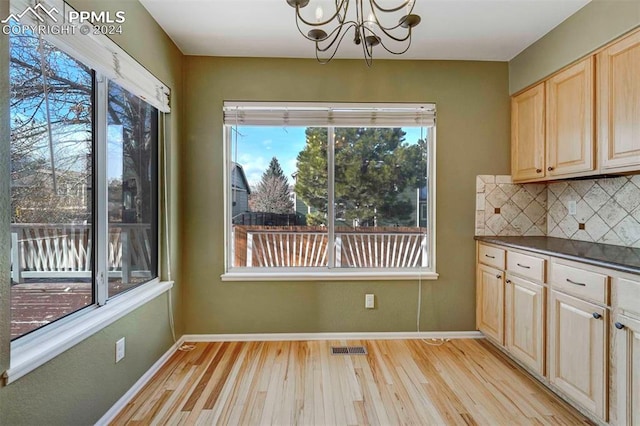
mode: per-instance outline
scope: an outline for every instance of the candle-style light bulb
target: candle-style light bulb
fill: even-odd
[[[323,10],[321,6],[317,6],[316,10],[315,11],[315,15],[317,22],[320,22],[322,20],[323,16]]]
[[[369,12],[368,18],[367,21],[367,27],[371,30],[373,30],[374,26],[374,23],[376,23],[375,14],[374,16],[373,12]]]

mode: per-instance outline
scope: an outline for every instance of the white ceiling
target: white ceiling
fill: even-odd
[[[422,21],[414,30],[412,46],[409,51],[400,57],[389,55],[378,47],[374,52],[374,58],[482,60],[508,61],[585,5],[591,0],[416,0],[414,11],[422,17]],[[195,55],[253,57],[282,57],[307,58],[314,57],[313,43],[305,39],[299,34],[294,21],[294,11],[285,0],[140,0],[145,7],[174,41],[184,54]],[[362,58],[362,49],[352,43],[353,36],[349,34],[345,37],[336,58]],[[303,11],[310,20],[314,19],[316,5],[321,3],[327,18],[335,0],[311,0]],[[383,6],[399,5],[402,0],[377,0]]]

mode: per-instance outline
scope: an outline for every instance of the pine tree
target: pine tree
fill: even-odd
[[[417,144],[407,144],[404,139],[405,133],[399,128],[337,128],[335,132],[335,187],[336,221],[350,225],[355,218],[363,226],[413,225],[416,219],[411,219],[415,209],[410,197],[415,197],[415,189],[426,185],[426,143],[419,140]],[[319,128],[308,128],[306,132],[307,144],[299,154],[297,160],[298,174],[295,189],[297,195],[308,205],[316,209],[321,213],[307,219],[309,223],[313,221],[325,223],[327,208],[327,130]]]
[[[260,182],[251,194],[251,202],[253,210],[257,212],[261,212],[281,214],[288,214],[294,212],[294,205],[290,195],[290,189],[288,180],[283,171],[276,157],[273,157],[268,167],[263,174]]]
[[[281,167],[277,158],[276,157],[272,157],[272,158],[267,169],[264,174],[267,176],[274,176],[282,179],[288,183],[287,178],[284,174],[284,173]]]

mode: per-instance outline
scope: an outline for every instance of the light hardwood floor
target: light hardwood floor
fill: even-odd
[[[112,424],[208,424],[341,425],[374,424],[453,425],[590,424],[585,418],[539,385],[484,340],[453,340],[441,346],[431,346],[419,340],[388,340],[380,341],[227,342],[223,343],[196,343],[193,351],[176,353],[116,418]],[[365,345],[370,355],[330,356],[330,346]]]

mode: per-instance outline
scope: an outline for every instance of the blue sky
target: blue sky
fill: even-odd
[[[292,183],[291,175],[296,171],[296,159],[298,154],[305,146],[305,127],[277,127],[255,126],[238,126],[237,151],[234,143],[232,143],[232,160],[242,165],[250,185],[254,185],[259,182],[262,174],[266,169],[272,157],[277,157],[285,174],[289,178],[289,182]],[[421,129],[417,127],[403,128],[406,133],[405,140],[411,143],[417,142],[421,135]],[[235,134],[233,141],[235,143]],[[426,128],[424,134],[426,135]]]

